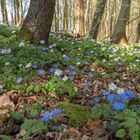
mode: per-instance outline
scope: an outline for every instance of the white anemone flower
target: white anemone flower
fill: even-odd
[[[31,63],[27,63],[25,67],[27,68],[31,67],[32,64]]]
[[[62,71],[60,69],[56,69],[58,70],[55,70],[54,75],[59,76],[60,76],[62,75]]]
[[[67,81],[69,78],[65,75],[62,79],[63,81]]]
[[[109,90],[112,90],[113,91],[117,89],[117,85],[112,82],[112,84],[111,82],[108,86]]]
[[[41,45],[45,44],[45,40],[40,40],[40,44],[43,44]]]
[[[24,47],[25,46],[25,42],[23,41],[22,40],[19,44],[19,47]]]
[[[117,90],[117,94],[124,94],[125,90],[122,88],[118,88]]]

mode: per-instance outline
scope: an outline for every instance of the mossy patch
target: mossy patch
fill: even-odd
[[[86,106],[76,105],[77,104],[67,103],[62,102],[58,104],[57,107],[64,109],[64,111],[66,115],[69,119],[69,124],[75,126],[82,126],[86,123],[89,118],[90,120],[91,112],[91,108]]]

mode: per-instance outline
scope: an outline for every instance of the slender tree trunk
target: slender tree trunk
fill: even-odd
[[[123,43],[128,44],[128,40],[126,36],[126,26],[129,19],[130,12],[131,0],[122,0],[122,3],[119,16],[112,35],[111,38],[111,40],[116,43]]]
[[[24,40],[28,40],[37,42],[37,44],[40,40],[44,40],[46,43],[47,45],[48,41],[49,35],[52,23],[54,13],[55,9],[55,0],[31,0],[30,5],[30,7],[28,13],[24,22],[21,29],[20,34],[20,38]]]
[[[92,39],[97,39],[98,35],[99,29],[101,22],[103,16],[106,3],[106,0],[98,0],[97,7],[93,18],[92,25],[90,30],[89,35]]]
[[[140,19],[137,26],[137,35],[136,36],[135,43],[139,43],[140,37]]]
[[[8,24],[8,16],[6,4],[6,0],[1,0],[1,5],[2,17],[2,21],[4,24]]]
[[[58,32],[59,30],[59,0],[56,0],[55,14],[55,20],[54,18],[55,22],[55,32]]]
[[[67,6],[68,8],[67,1],[67,0],[63,0],[63,31],[66,32],[68,31],[68,9]]]

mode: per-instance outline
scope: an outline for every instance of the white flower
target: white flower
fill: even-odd
[[[6,67],[7,66],[10,65],[10,62],[5,62]]]
[[[91,71],[94,71],[94,68],[91,68]]]
[[[11,53],[11,48],[7,49],[3,49],[1,50],[1,54],[7,54]]]
[[[51,45],[54,47],[56,47],[56,44]]]
[[[68,55],[66,55],[64,53],[63,58],[64,58]]]
[[[25,46],[25,42],[23,41],[22,40],[19,44],[19,47],[24,47]]]
[[[52,49],[53,47],[53,45],[50,45],[49,48]]]
[[[122,94],[126,91],[122,88],[118,88],[117,90],[117,94]]]
[[[31,63],[27,63],[25,67],[27,68],[31,67]]]
[[[74,89],[77,93],[78,89],[77,86],[76,88],[75,86]]]
[[[107,49],[104,47],[100,50],[105,51]]]
[[[78,62],[77,61],[76,65],[80,65],[82,63]]]
[[[7,55],[9,53],[11,53],[11,48],[7,49],[6,51]]]
[[[40,44],[45,44],[45,41],[44,40],[40,40]]]
[[[50,52],[54,52],[53,48],[52,50],[51,48]]]
[[[65,75],[62,79],[63,81],[67,81],[69,78]]]
[[[104,63],[108,60],[105,59],[104,58],[102,62],[104,62]]]
[[[58,70],[55,70],[54,75],[59,76],[60,76],[62,75],[62,71],[60,69],[56,69]]]
[[[108,86],[109,90],[112,90],[113,91],[117,89],[117,85],[113,83],[110,83]]]
[[[17,66],[21,67],[24,65],[20,64]]]

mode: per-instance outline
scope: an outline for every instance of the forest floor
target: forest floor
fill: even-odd
[[[50,45],[46,48],[43,40],[38,44],[34,44],[29,42],[19,41],[17,37],[18,31],[19,30],[5,27],[0,27],[0,139],[5,140],[9,140],[13,139],[20,140],[109,140],[126,139],[139,140],[140,136],[140,70],[140,45],[136,44],[126,46],[116,45],[106,41],[98,41],[82,38],[75,38],[68,35],[64,35],[60,33],[51,33],[49,43]]]

